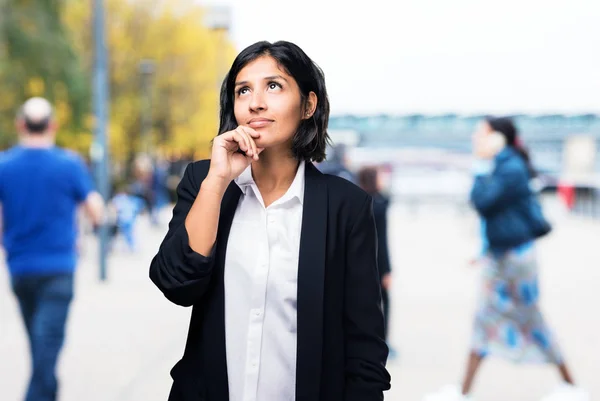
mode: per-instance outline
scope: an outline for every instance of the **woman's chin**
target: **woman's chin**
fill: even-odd
[[[291,141],[280,141],[274,138],[261,137],[256,139],[255,143],[258,148],[262,148],[265,151],[269,151],[269,153],[279,153],[280,150],[284,152],[288,152],[291,148]]]
[[[255,141],[255,143],[257,147],[267,149],[273,146],[272,141],[271,142],[268,138],[264,138],[260,137],[262,138],[257,138]]]

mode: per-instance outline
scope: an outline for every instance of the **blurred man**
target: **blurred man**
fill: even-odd
[[[24,104],[17,115],[16,126],[20,136],[20,144],[3,153],[0,157],[0,202],[2,206],[3,230],[3,242],[6,252],[12,287],[17,299],[28,336],[32,359],[32,373],[25,401],[56,401],[58,387],[55,371],[57,360],[64,341],[66,321],[73,292],[73,277],[76,264],[76,210],[81,204],[95,225],[100,224],[103,213],[103,201],[99,194],[93,190],[92,180],[83,161],[75,154],[54,146],[57,127],[51,104],[43,98],[32,98]]]

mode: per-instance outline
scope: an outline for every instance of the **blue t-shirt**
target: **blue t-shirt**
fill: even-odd
[[[74,153],[56,147],[48,148],[32,148],[17,146],[5,152],[0,157],[0,201],[2,205],[3,225],[3,240],[10,272],[12,276],[51,274],[74,271],[76,263],[76,247],[77,229],[76,214],[77,206],[86,199],[94,187],[88,170],[82,159]]]

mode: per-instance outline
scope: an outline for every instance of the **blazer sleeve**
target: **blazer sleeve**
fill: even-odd
[[[187,215],[199,191],[199,185],[195,183],[194,170],[194,163],[188,165],[182,179],[177,188],[177,201],[173,211],[173,215],[166,235],[150,265],[150,278],[169,300],[176,304],[183,306],[191,306],[199,300],[208,287],[214,263],[214,248],[211,255],[205,256],[197,253],[190,248],[187,230],[184,223]],[[208,167],[199,162],[198,175],[205,177]]]
[[[346,361],[345,372],[346,378],[345,401],[383,401],[383,391],[390,389],[390,376],[385,367],[388,354],[388,349],[384,339],[384,321],[381,306],[381,294],[380,281],[377,265],[377,238],[371,197],[367,197],[359,212],[350,232],[347,244],[347,259],[345,285],[345,331]]]

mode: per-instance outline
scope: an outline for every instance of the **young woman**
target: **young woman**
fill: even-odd
[[[537,262],[534,244],[536,238],[535,229],[528,216],[532,193],[530,182],[534,174],[528,155],[520,142],[516,127],[509,118],[488,118],[482,122],[473,136],[475,163],[475,180],[471,195],[471,200],[482,221],[483,245],[483,264],[481,301],[475,317],[472,342],[462,387],[449,386],[438,392],[425,397],[425,401],[469,401],[474,378],[485,357],[495,356],[519,363],[550,363],[556,365],[563,382],[555,392],[545,397],[543,401],[588,401],[589,397],[586,392],[575,386],[557,344],[542,315],[538,305],[539,297]]]
[[[246,48],[237,56],[222,86],[219,136],[214,139],[211,160],[189,164],[177,190],[178,198],[168,232],[150,266],[150,277],[167,298],[176,304],[193,307],[186,348],[183,357],[170,372],[174,380],[169,400],[245,401],[280,400],[316,401],[383,400],[383,391],[390,388],[390,377],[385,367],[388,350],[385,343],[376,247],[376,238],[371,196],[342,178],[321,174],[312,163],[325,159],[329,107],[323,73],[299,47],[289,42],[260,42]]]

